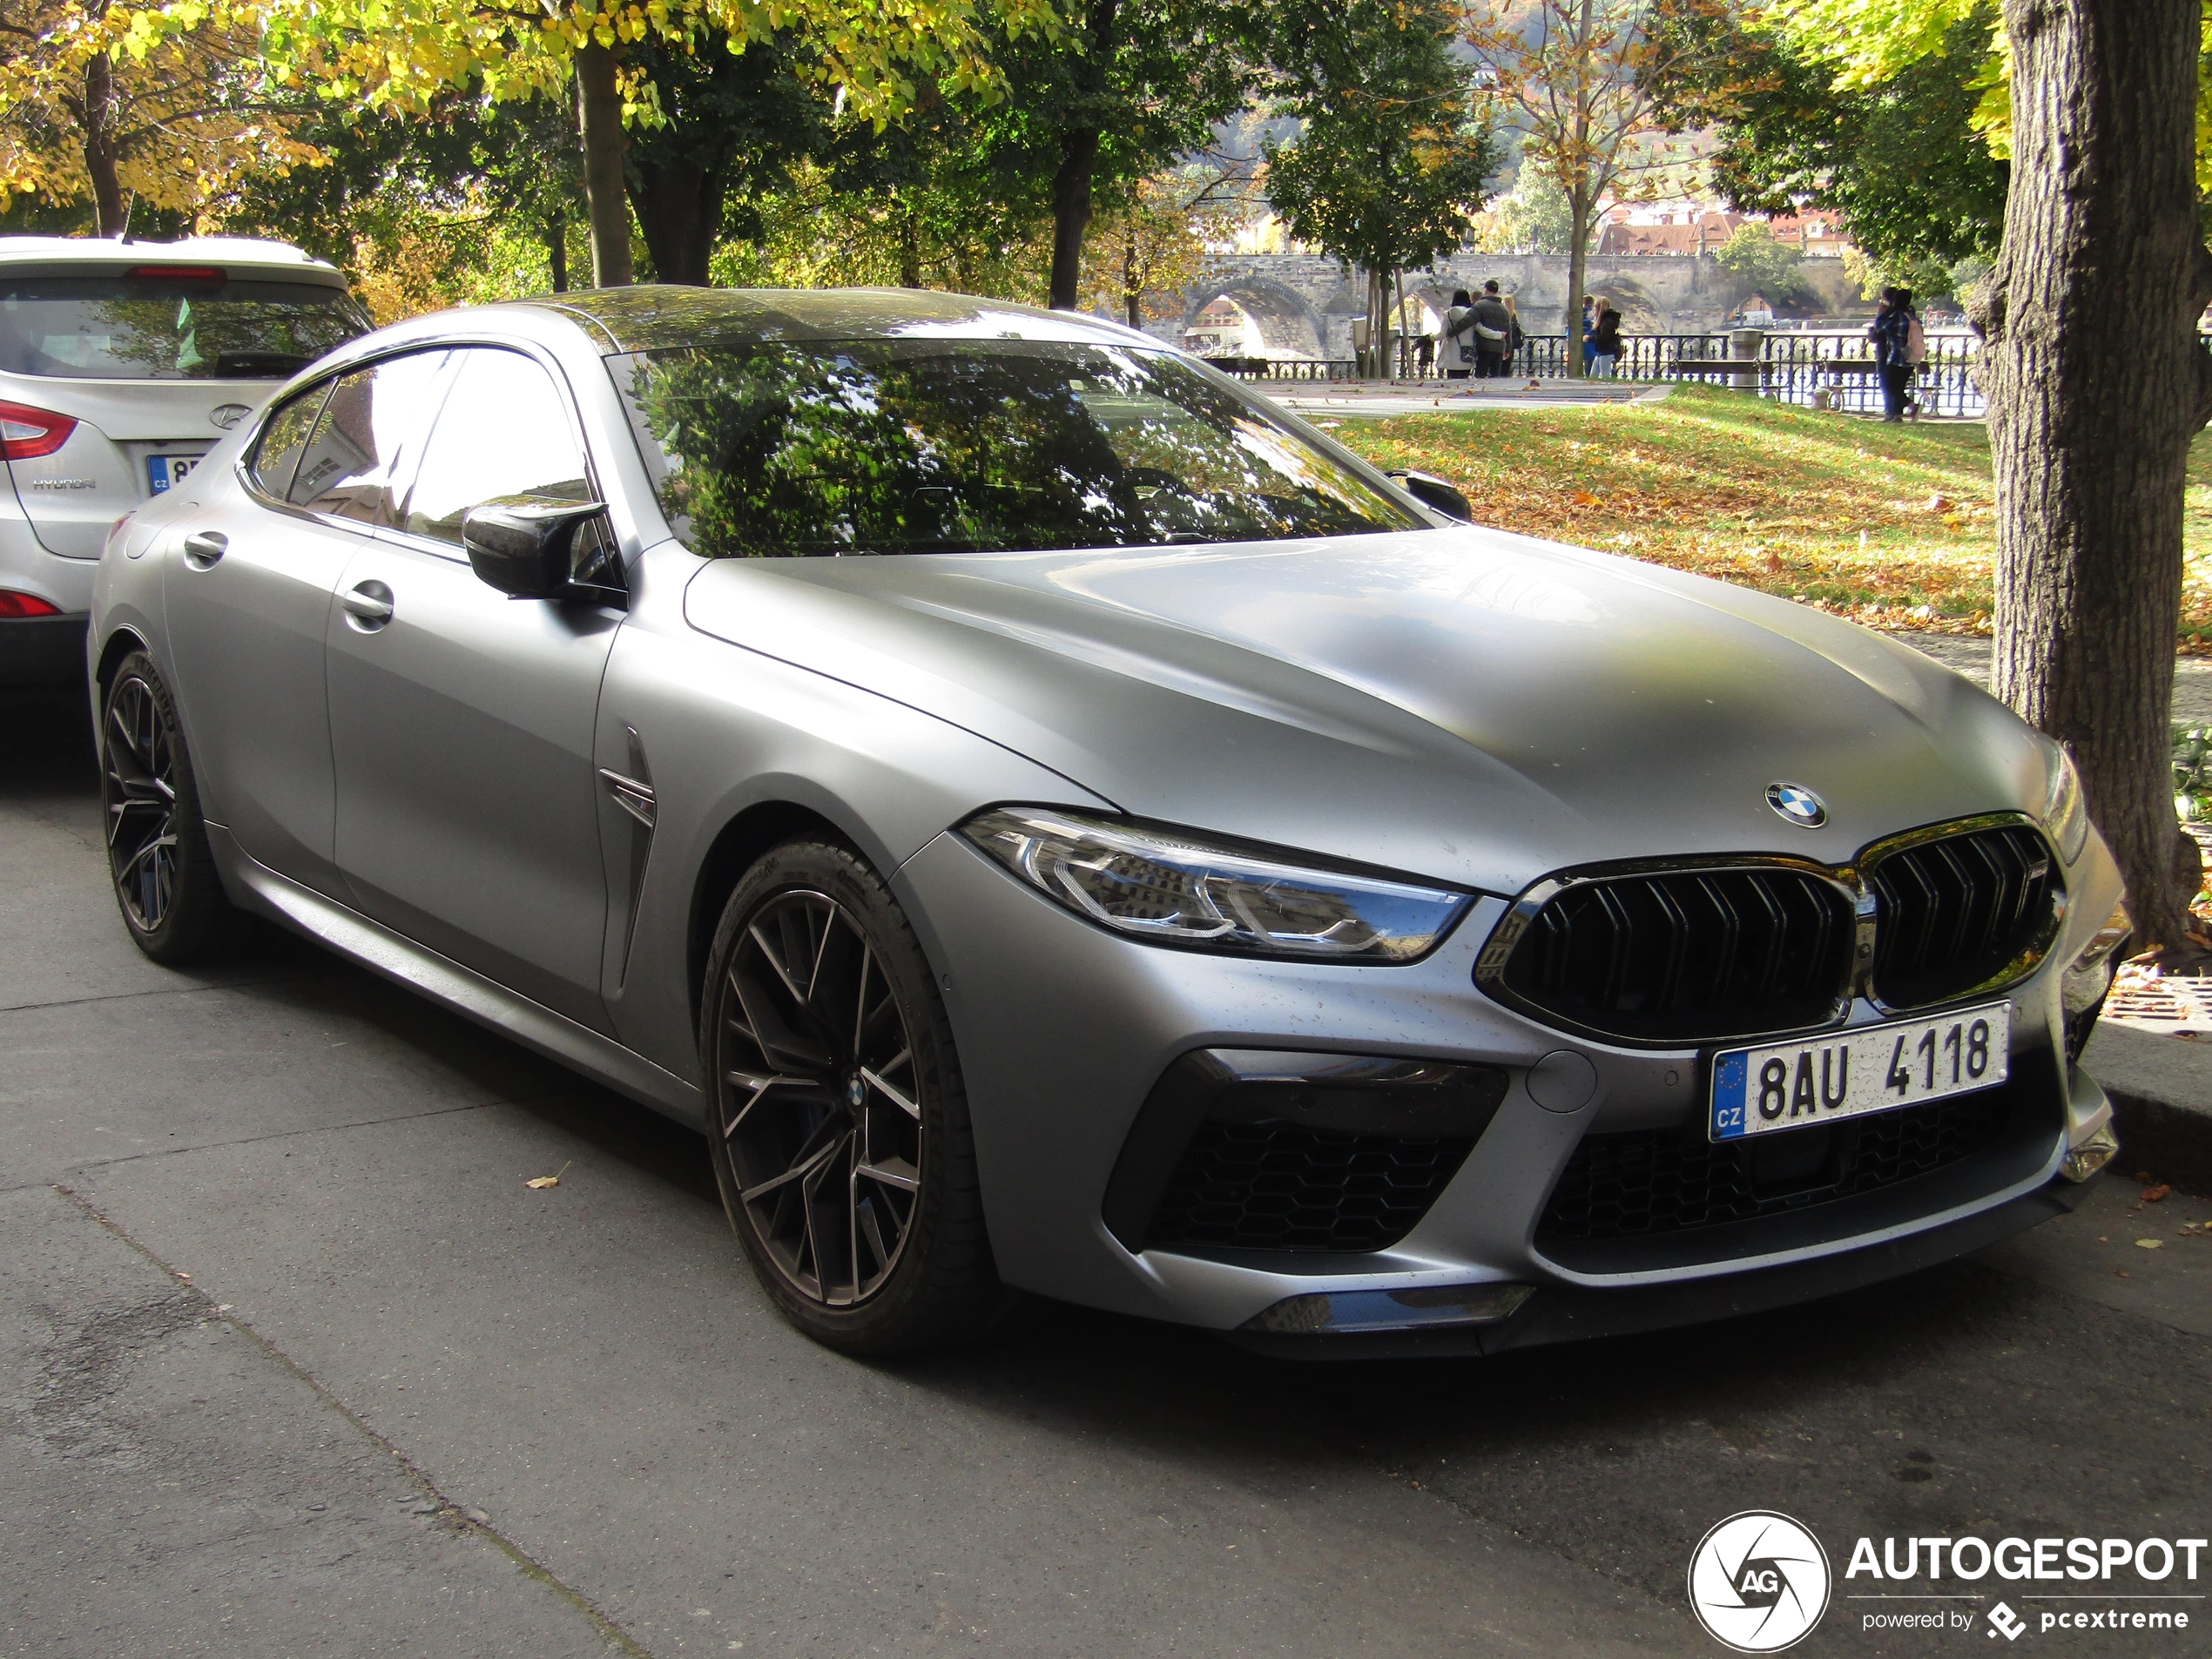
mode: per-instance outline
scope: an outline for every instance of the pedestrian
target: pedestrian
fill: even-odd
[[[1883,288],[1877,314],[1866,334],[1874,347],[1876,366],[1883,393],[1885,424],[1902,422],[1910,397],[1910,388],[1925,354],[1925,336],[1919,318],[1912,308],[1911,290],[1897,287]]]
[[[1415,346],[1417,378],[1425,381],[1433,376],[1438,342],[1436,335],[1426,331],[1416,337]]]
[[[1590,338],[1595,349],[1590,364],[1590,373],[1595,378],[1615,378],[1622,347],[1620,333],[1622,317],[1618,310],[1601,301],[1596,323]]]
[[[1466,289],[1453,291],[1451,306],[1445,317],[1440,348],[1446,363],[1446,379],[1465,379],[1480,366],[1474,330],[1474,300]]]
[[[1591,374],[1595,350],[1593,341],[1596,318],[1596,301],[1595,296],[1586,294],[1582,300],[1580,335],[1585,378]]]
[[[1502,375],[1511,375],[1514,359],[1526,344],[1526,335],[1519,320],[1515,300],[1511,295],[1501,295],[1501,300],[1512,320],[1509,330],[1508,349],[1498,372]]]
[[[1514,315],[1501,296],[1499,280],[1493,279],[1485,282],[1483,293],[1474,307],[1472,332],[1478,355],[1477,377],[1499,377],[1507,373],[1513,348]]]

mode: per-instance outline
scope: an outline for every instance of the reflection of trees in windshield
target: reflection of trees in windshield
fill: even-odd
[[[642,438],[664,464],[663,507],[691,546],[710,556],[1060,549],[1337,535],[1408,528],[1417,522],[1359,479],[1226,392],[1165,355],[1109,348],[973,341],[907,342],[677,351],[634,359],[631,391]]]
[[[15,285],[0,292],[0,369],[37,375],[129,379],[282,378],[367,329],[368,321],[343,292],[319,286],[291,283],[186,283],[103,279],[52,279]]]

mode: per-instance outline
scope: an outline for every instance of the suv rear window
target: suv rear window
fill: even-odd
[[[35,376],[115,380],[283,379],[373,326],[362,308],[342,288],[304,282],[160,272],[13,277],[0,270],[0,371]]]

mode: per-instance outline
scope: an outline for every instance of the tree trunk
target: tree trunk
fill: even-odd
[[[703,287],[710,284],[709,265],[720,228],[727,177],[726,170],[686,158],[647,165],[656,153],[650,146],[642,151],[632,194],[639,226],[651,255],[654,278],[659,281]]]
[[[1996,481],[1998,543],[1994,691],[2031,723],[2072,751],[2081,770],[2091,814],[2122,868],[2140,947],[2182,948],[2195,880],[2185,873],[2171,798],[2168,720],[2180,609],[2186,462],[2191,438],[2212,415],[2212,362],[2195,342],[2195,321],[2212,296],[2212,257],[2200,241],[2194,178],[2200,0],[2006,0],[2003,14],[2014,52],[2013,165],[2000,261],[1975,308]]]
[[[1587,251],[1590,220],[1594,209],[1593,193],[1587,177],[1573,184],[1568,192],[1570,209],[1570,244],[1565,333],[1565,375],[1570,379],[1584,378],[1585,366],[1580,327],[1587,280]]]
[[[1092,175],[1101,136],[1096,130],[1066,133],[1062,142],[1062,158],[1053,180],[1054,244],[1048,304],[1054,309],[1075,310],[1078,305],[1082,248],[1093,212]]]
[[[903,200],[894,204],[900,217],[900,287],[919,290],[924,287],[919,226],[913,210]]]
[[[551,293],[563,293],[568,291],[567,247],[566,243],[567,225],[564,215],[548,220],[545,228],[546,243],[549,257]]]
[[[118,239],[127,229],[127,206],[118,173],[118,157],[114,143],[114,102],[111,61],[105,52],[95,52],[85,66],[82,152],[93,191],[98,236]]]
[[[630,211],[624,175],[624,137],[615,51],[594,43],[577,51],[576,60],[583,166],[595,287],[628,286],[634,281],[631,246]]]
[[[1123,236],[1123,291],[1127,326],[1133,329],[1140,328],[1142,321],[1142,277],[1139,243],[1140,234],[1136,219],[1133,214],[1130,222],[1125,228]]]

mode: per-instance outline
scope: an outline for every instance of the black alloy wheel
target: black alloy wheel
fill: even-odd
[[[919,945],[883,884],[844,847],[799,842],[772,852],[731,897],[710,962],[701,1049],[713,1082],[709,1142],[725,1205],[759,1276],[787,1317],[814,1338],[852,1352],[890,1353],[960,1339],[988,1324],[1004,1299],[990,1263],[949,1025]]]
[[[103,709],[100,750],[105,833],[116,895],[126,926],[141,949],[156,961],[177,966],[225,954],[239,942],[245,919],[228,903],[209,847],[191,764],[168,691],[147,656],[135,651],[119,664],[107,688]]]

